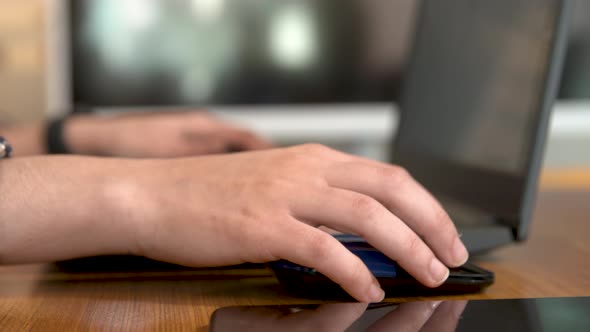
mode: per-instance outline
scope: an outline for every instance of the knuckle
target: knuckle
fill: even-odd
[[[304,153],[300,150],[294,149],[286,149],[276,156],[272,162],[272,163],[276,169],[288,170],[294,167],[300,167],[299,165],[305,164],[309,158],[307,154]]]
[[[308,253],[308,257],[310,257],[317,263],[315,265],[320,264],[326,260],[330,259],[332,252],[332,237],[326,233],[321,232],[317,232],[308,236],[306,243]]]
[[[438,206],[434,208],[433,215],[431,223],[433,228],[439,231],[445,231],[451,229],[452,229],[452,223],[448,215],[445,210],[441,207]]]
[[[308,153],[316,155],[324,155],[332,152],[332,149],[331,149],[324,145],[316,143],[308,143],[300,146],[299,147],[304,153]]]
[[[322,156],[330,153],[331,149],[319,144],[313,144],[306,144],[297,146],[283,150],[283,152],[276,156],[274,163],[275,167],[291,170],[294,169],[299,169],[302,167],[307,167],[314,164],[314,161],[319,160],[318,156]]]
[[[357,219],[362,220],[364,224],[371,224],[376,222],[381,219],[383,213],[383,208],[379,202],[372,198],[368,196],[361,195],[355,198],[352,203],[353,210],[357,216]]]
[[[422,248],[422,240],[415,234],[411,234],[407,236],[405,236],[404,240],[402,240],[400,244],[402,252],[402,255],[405,257],[417,256]]]
[[[425,215],[426,219],[416,225],[416,230],[428,241],[438,242],[442,241],[446,241],[453,238],[457,233],[453,222],[450,218],[445,210],[439,204],[434,204]]]
[[[384,179],[385,189],[386,194],[390,197],[394,197],[399,195],[399,190],[407,186],[407,184],[411,184],[412,178],[408,171],[404,168],[399,166],[394,166],[391,168],[381,169],[379,175]]]
[[[388,176],[390,180],[398,184],[403,183],[411,179],[411,175],[410,174],[406,169],[402,167],[397,165],[393,165],[388,171]]]
[[[350,286],[353,285],[370,285],[372,280],[367,280],[366,272],[366,268],[364,264],[360,259],[355,259],[349,268],[347,274],[341,276],[341,284]]]
[[[289,190],[289,184],[288,179],[275,176],[264,177],[259,179],[256,187],[261,189],[272,197],[272,196],[280,194],[285,192]]]

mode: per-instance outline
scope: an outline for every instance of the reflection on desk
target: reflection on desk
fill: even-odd
[[[436,331],[446,332],[457,331],[501,331],[505,332],[550,331],[590,331],[590,297],[574,298],[452,301],[427,301],[396,304],[386,303],[373,304],[357,303],[347,303],[314,305],[252,306],[219,308],[211,317],[210,332],[246,331],[275,331],[279,332],[300,331]]]

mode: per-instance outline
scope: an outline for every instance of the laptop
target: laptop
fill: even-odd
[[[440,1],[430,0],[421,2],[415,38],[408,68],[404,78],[400,101],[401,114],[398,134],[393,145],[393,162],[404,167],[440,200],[455,222],[470,253],[478,254],[512,242],[525,240],[529,231],[551,110],[559,83],[566,38],[569,1],[555,0],[530,1],[526,0],[454,0]]]

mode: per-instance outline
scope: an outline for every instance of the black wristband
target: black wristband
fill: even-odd
[[[54,120],[50,121],[47,127],[46,134],[47,152],[50,154],[66,154],[70,153],[64,141],[63,132],[63,125],[65,118],[61,118]]]

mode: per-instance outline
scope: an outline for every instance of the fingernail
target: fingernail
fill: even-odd
[[[448,277],[449,275],[449,269],[441,263],[438,259],[434,258],[433,258],[430,264],[430,270],[431,276],[434,282],[437,286],[444,282]]]
[[[463,243],[458,239],[456,239],[454,244],[453,251],[453,256],[457,266],[460,266],[466,263],[469,257],[468,251],[467,250]]]
[[[370,294],[369,294],[371,303],[372,302],[380,302],[384,299],[385,295],[384,291],[381,288],[378,284],[373,283],[370,289]]]

